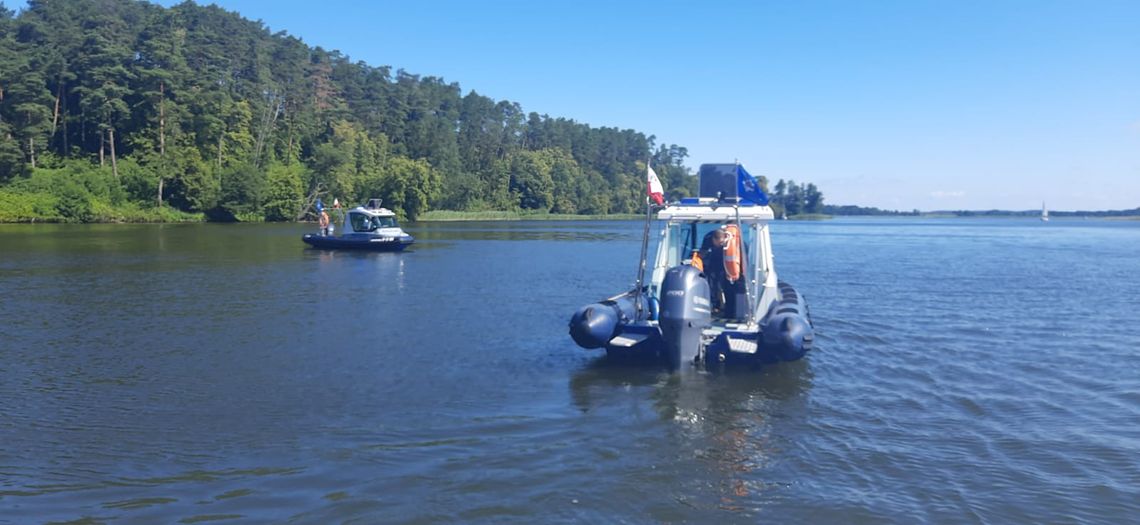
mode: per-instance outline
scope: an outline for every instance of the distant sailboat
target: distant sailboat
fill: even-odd
[[[1049,214],[1044,202],[1043,201],[1042,208],[1041,217],[1041,221],[1046,222],[1050,221],[1049,220]]]

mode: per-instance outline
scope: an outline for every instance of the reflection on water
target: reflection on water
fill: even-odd
[[[504,222],[440,222],[416,223],[413,230],[417,240],[439,241],[458,240],[556,241],[640,241],[640,231],[630,230],[630,221],[537,221],[520,223],[503,221]]]
[[[678,374],[669,374],[653,363],[632,363],[627,360],[613,360],[603,356],[592,361],[570,377],[571,397],[580,411],[587,412],[632,396],[648,398],[658,418],[674,426],[672,449],[691,452],[694,459],[712,466],[716,474],[717,509],[751,515],[757,502],[765,499],[764,492],[784,486],[786,482],[770,479],[766,474],[772,455],[782,452],[779,425],[788,423],[788,417],[802,419],[812,381],[811,369],[806,361],[771,366],[756,370],[723,370],[711,373],[687,367]]]
[[[406,257],[402,252],[374,252],[354,250],[328,250],[306,247],[304,252],[308,256],[315,256],[320,263],[316,271],[320,274],[333,272],[350,275],[357,279],[353,284],[365,287],[374,284],[376,293],[390,293],[394,285],[396,292],[404,292],[406,283],[405,269]]]
[[[734,369],[711,372],[685,367],[680,374],[668,374],[658,363],[640,363],[614,360],[605,356],[599,356],[571,375],[570,388],[575,403],[581,411],[589,411],[594,403],[597,389],[645,387],[653,386],[655,403],[663,420],[677,420],[679,412],[693,407],[686,401],[705,400],[701,407],[715,410],[719,407],[731,407],[757,399],[784,401],[806,394],[810,387],[812,374],[807,360],[769,366],[758,369]]]

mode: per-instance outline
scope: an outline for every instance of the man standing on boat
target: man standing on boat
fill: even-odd
[[[329,216],[325,210],[322,207],[320,210],[319,221],[320,231],[322,236],[326,236],[330,235],[330,220]]]
[[[697,264],[693,264],[704,272],[709,285],[713,314],[719,315],[724,306],[724,289],[725,279],[724,250],[729,238],[727,232],[720,227],[706,234],[699,252],[693,257]]]

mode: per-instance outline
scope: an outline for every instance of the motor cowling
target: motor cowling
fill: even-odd
[[[659,323],[664,342],[663,357],[670,370],[676,370],[684,361],[692,361],[700,351],[702,331],[711,324],[711,307],[709,285],[703,274],[697,269],[687,264],[668,269],[661,285]]]
[[[591,349],[604,347],[612,338],[618,334],[622,325],[631,321],[635,316],[635,305],[632,297],[628,295],[584,306],[573,314],[569,323],[569,332],[575,343],[584,348]]]

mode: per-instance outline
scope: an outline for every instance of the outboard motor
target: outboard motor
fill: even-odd
[[[763,331],[764,348],[783,361],[793,361],[802,358],[812,347],[814,336],[809,314],[804,299],[792,286],[782,282],[778,284],[782,299],[773,304],[764,322]]]
[[[702,331],[711,324],[711,309],[709,285],[702,273],[688,264],[670,268],[666,273],[661,286],[660,301],[659,324],[664,340],[663,357],[670,370],[677,370],[684,361],[693,361],[700,351]]]
[[[636,310],[632,295],[626,294],[614,298],[582,307],[574,313],[569,323],[569,332],[575,343],[584,348],[591,349],[604,347],[612,338],[618,334],[620,327],[634,319]]]

